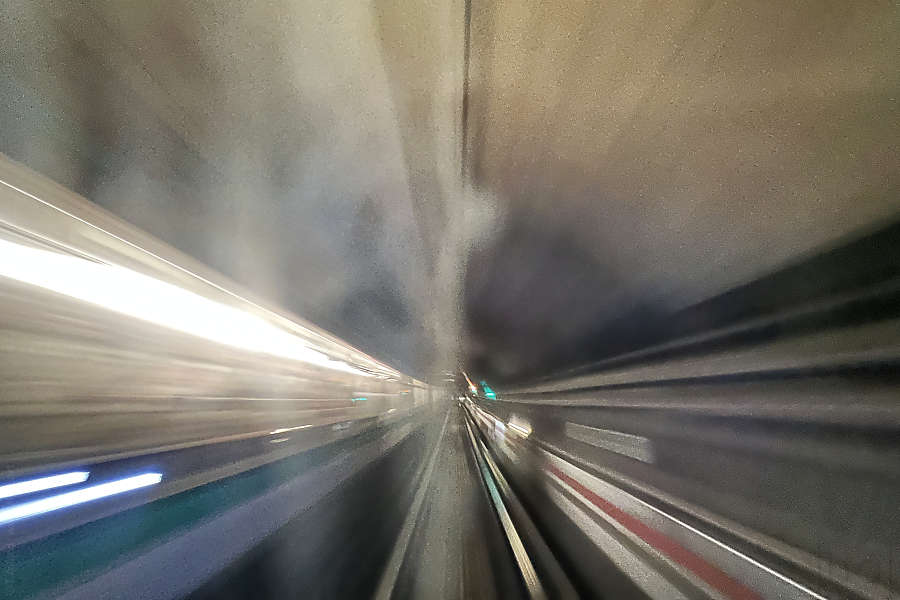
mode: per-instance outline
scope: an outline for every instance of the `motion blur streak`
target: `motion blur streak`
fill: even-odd
[[[304,345],[299,339],[257,317],[207,299],[196,294],[118,266],[100,263],[0,240],[0,275],[73,297],[127,315],[234,347],[288,358],[351,372],[357,371],[341,361],[334,361]]]
[[[270,432],[271,435],[283,433],[293,431],[295,431],[307,428],[312,426],[307,424],[308,425],[302,425],[293,427],[281,428],[276,429]]]
[[[169,0],[162,2],[7,0],[0,19],[0,491],[0,600],[356,600],[559,599],[664,600],[900,600],[900,94],[900,2],[887,0],[640,0],[636,2],[549,0]]]
[[[518,433],[527,438],[531,432],[530,428],[525,425],[520,424],[510,421],[508,424],[508,426]]]
[[[73,472],[44,477],[18,482],[0,485],[0,499],[23,495],[45,490],[84,482],[89,476],[89,472]]]
[[[13,506],[0,510],[0,525],[31,517],[113,496],[134,490],[158,484],[162,479],[162,473],[146,473],[88,487]]]

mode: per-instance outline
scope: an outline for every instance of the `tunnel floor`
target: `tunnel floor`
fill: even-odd
[[[510,557],[508,548],[480,480],[474,458],[465,436],[465,428],[460,408],[453,407],[451,411],[439,448],[424,507],[416,520],[416,528],[392,598],[521,598],[524,592]]]
[[[190,596],[191,600],[255,598],[369,598],[381,582],[391,553],[401,552],[402,562],[385,587],[388,598],[513,598],[526,597],[508,545],[479,475],[475,459],[465,434],[463,410],[455,406],[435,413],[435,419],[374,464],[303,513],[269,539]],[[406,521],[411,521],[412,534],[398,549],[398,533]],[[413,498],[419,490],[425,497],[418,510],[413,510]],[[424,474],[423,463],[434,454],[433,472]]]

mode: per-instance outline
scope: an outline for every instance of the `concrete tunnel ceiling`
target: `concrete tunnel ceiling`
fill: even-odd
[[[894,2],[742,2],[700,1],[616,3],[574,2],[399,2],[173,2],[162,5],[100,1],[78,6],[42,1],[11,6],[3,19],[2,150],[276,302],[404,370],[423,376],[458,359],[490,377],[527,378],[542,365],[561,366],[603,355],[606,338],[639,328],[893,218],[898,214],[898,70],[900,10]]]

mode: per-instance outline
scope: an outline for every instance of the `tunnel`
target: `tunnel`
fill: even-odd
[[[887,1],[640,0],[636,2],[320,0],[126,2],[36,0],[1,4],[0,65],[0,600],[437,599],[900,600],[900,4]]]

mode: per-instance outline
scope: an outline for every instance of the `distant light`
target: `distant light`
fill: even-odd
[[[463,370],[462,373],[469,386],[470,391],[473,393],[477,393],[477,389],[475,385],[469,377],[467,373]]]
[[[0,275],[66,295],[126,315],[189,334],[237,348],[305,362],[337,370],[366,375],[343,361],[333,360],[323,353],[308,347],[301,338],[253,314],[209,299],[190,291],[117,265],[101,263],[0,240]]]
[[[388,414],[395,412],[398,409],[394,408],[392,408],[387,411]]]
[[[0,499],[8,498],[31,493],[84,482],[89,477],[89,472],[83,471],[79,471],[39,478],[0,486]]]
[[[282,443],[287,441],[291,438],[284,437],[286,438],[278,438],[271,440],[270,439],[270,443],[275,444]]]
[[[304,425],[286,428],[279,428],[274,430],[270,432],[270,435],[273,435],[303,429],[311,427],[313,425],[307,424]]]
[[[160,483],[163,474],[157,473],[145,473],[101,484],[33,501],[15,505],[0,510],[0,525],[92,501]]]
[[[350,400],[355,403],[356,402],[366,401],[368,400],[367,397],[355,397]]]

